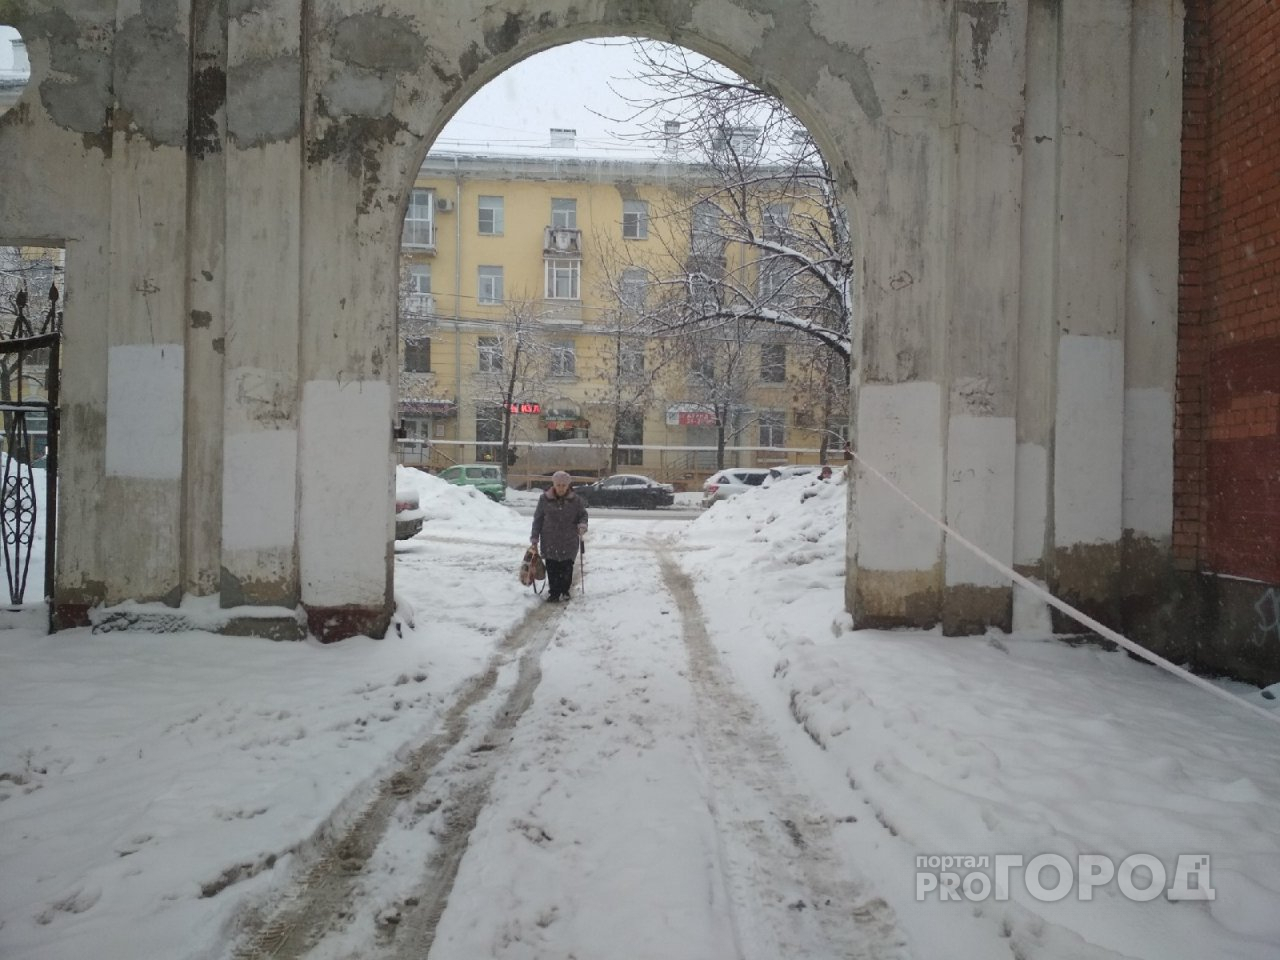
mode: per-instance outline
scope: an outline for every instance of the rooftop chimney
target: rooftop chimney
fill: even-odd
[[[665,152],[672,155],[678,151],[678,143],[681,127],[680,121],[674,120],[669,120],[664,122],[663,130],[665,142]]]
[[[13,68],[15,72],[30,74],[30,65],[24,40],[19,38],[11,40],[13,60]]]
[[[550,128],[550,146],[553,148],[574,148],[576,144],[576,129],[572,128],[553,128]]]

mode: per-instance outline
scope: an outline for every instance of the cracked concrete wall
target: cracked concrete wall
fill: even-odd
[[[712,56],[781,95],[815,134],[840,179],[862,262],[853,404],[857,448],[918,501],[1000,558],[1064,585],[1097,611],[1114,607],[1122,530],[1139,530],[1158,543],[1166,518],[1144,495],[1165,448],[1159,391],[1173,388],[1168,359],[1174,262],[1162,238],[1177,195],[1133,184],[1168,149],[1170,130],[1138,128],[1138,118],[1177,116],[1178,89],[1158,76],[1172,54],[1150,57],[1134,38],[1180,36],[1181,9],[1164,3],[1036,0],[460,0],[76,0],[70,3],[0,0],[0,17],[28,37],[36,75],[18,107],[0,119],[0,236],[65,238],[82,289],[102,308],[68,343],[69,386],[64,488],[75,527],[59,559],[59,595],[70,615],[89,603],[219,593],[224,605],[303,606],[322,637],[382,630],[391,612],[390,427],[394,412],[396,262],[406,193],[430,141],[467,97],[518,60],[560,42],[626,33],[677,41]],[[848,600],[859,624],[929,624],[957,634],[1012,622],[1010,589],[867,474],[860,477],[850,516]]]

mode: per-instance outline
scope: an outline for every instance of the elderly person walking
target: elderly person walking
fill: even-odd
[[[569,600],[575,558],[578,552],[580,541],[587,529],[588,517],[585,502],[572,490],[570,474],[558,470],[552,477],[552,486],[539,497],[532,524],[531,543],[536,547],[541,540],[541,554],[545,563],[549,587],[548,602],[559,602]]]

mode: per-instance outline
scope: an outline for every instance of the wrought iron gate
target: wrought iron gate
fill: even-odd
[[[14,320],[0,328],[0,413],[3,419],[3,470],[0,476],[0,533],[10,604],[22,605],[26,593],[29,567],[38,524],[43,521],[45,533],[45,564],[43,597],[52,601],[56,522],[57,436],[62,312],[59,307],[59,292],[56,284],[49,287],[47,310],[32,321],[26,289],[17,292],[10,307]],[[43,465],[44,490],[36,489],[39,466]],[[43,439],[38,427],[43,422]]]

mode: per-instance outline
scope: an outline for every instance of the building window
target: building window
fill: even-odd
[[[829,439],[829,447],[840,448],[849,442],[850,428],[848,420],[842,417],[830,419],[826,426],[826,432]]]
[[[434,312],[434,305],[431,293],[431,268],[430,264],[413,263],[408,266],[405,312],[412,316],[425,316]]]
[[[622,233],[624,239],[646,239],[648,232],[648,202],[639,200],[624,200],[623,207]]]
[[[624,414],[619,418],[617,426],[618,441],[620,445],[639,446],[644,443],[643,434],[644,419],[642,414],[633,412]],[[618,465],[628,465],[637,466],[643,464],[643,450],[618,449]]]
[[[431,421],[423,418],[411,418],[407,417],[401,419],[401,425],[405,434],[403,439],[417,441],[429,441],[431,437]]]
[[[478,201],[478,234],[498,236],[504,234],[504,198],[500,196],[479,196]]]
[[[500,404],[490,403],[478,403],[476,407],[475,423],[476,455],[477,460],[483,462],[495,461],[500,454],[503,428],[503,409]]]
[[[705,383],[710,384],[715,382],[715,367],[714,358],[710,351],[695,349],[690,356],[690,373],[692,377]]]
[[[694,206],[691,227],[691,245],[694,256],[717,258],[723,253],[723,243],[720,233],[720,214],[716,205],[708,201],[701,201]]]
[[[781,239],[790,222],[791,210],[791,205],[787,203],[773,203],[765,206],[763,210],[763,233],[766,240],[777,242]]]
[[[766,411],[759,414],[759,446],[767,448],[778,448],[785,446],[785,415],[778,411]]]
[[[431,264],[416,264],[410,264],[408,280],[410,294],[431,294]]]
[[[643,376],[645,364],[645,350],[644,343],[640,341],[624,341],[620,344],[619,363],[619,373],[624,377],[638,377]]]
[[[20,414],[25,425],[27,432],[29,454],[27,458],[28,463],[46,455],[48,450],[48,415],[42,412],[28,411]]]
[[[688,280],[689,287],[688,306],[696,315],[709,316],[717,313],[719,306],[717,296],[719,289],[705,273],[697,272],[689,275]]]
[[[547,259],[546,264],[546,299],[556,299],[579,300],[580,294],[581,261],[573,259]]]
[[[574,377],[576,373],[576,351],[574,341],[569,340],[551,342],[551,375],[558,377]]]
[[[429,373],[431,369],[431,341],[427,336],[407,339],[405,345],[405,355],[404,368],[405,372],[424,373]]]
[[[434,191],[425,189],[412,189],[406,214],[402,242],[405,247],[420,249],[434,249],[435,244],[434,227]]]
[[[624,270],[620,279],[619,288],[619,295],[623,306],[633,310],[639,310],[644,306],[647,290],[647,275],[645,270],[635,267]]]
[[[551,227],[558,229],[577,229],[576,206],[576,199],[568,198],[553,198],[551,209]]]
[[[482,304],[490,304],[501,303],[504,297],[503,284],[503,266],[479,266],[478,272],[477,301]]]
[[[761,381],[767,383],[784,383],[786,374],[786,349],[784,344],[762,344],[761,349],[760,376]]]
[[[503,354],[501,340],[497,337],[482,337],[478,338],[477,346],[478,352],[478,370],[483,373],[500,373],[503,369]]]
[[[781,258],[769,256],[758,261],[758,295],[761,301],[767,301],[779,295],[785,279],[786,266]]]

